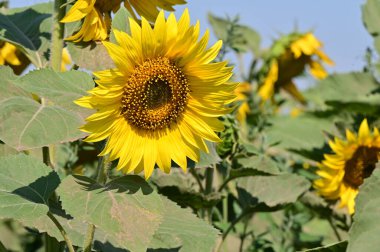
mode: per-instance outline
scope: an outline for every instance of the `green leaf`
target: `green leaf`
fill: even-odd
[[[230,175],[230,176],[234,177],[242,175],[245,173],[249,173],[248,171],[252,170],[252,172],[256,171],[256,173],[266,174],[270,175],[279,174],[280,172],[276,162],[269,158],[265,156],[250,156],[252,157],[238,159],[238,163],[244,168],[246,169],[243,170],[239,169],[235,169],[231,170]]]
[[[282,205],[295,202],[298,198],[310,188],[310,182],[303,177],[293,174],[280,174],[282,175],[268,176],[259,176],[239,178],[237,182],[238,191],[240,200],[252,206],[262,203],[270,207],[274,207],[278,205]]]
[[[228,39],[231,47],[237,52],[243,52],[250,51],[256,55],[259,53],[260,47],[260,40],[261,40],[260,36],[256,31],[249,27],[244,25],[237,24],[232,21],[221,18],[213,15],[210,12],[208,15],[208,19],[210,23],[217,38],[223,40],[225,43]],[[231,28],[233,34],[229,34],[229,28]]]
[[[380,32],[380,1],[376,0],[367,0],[365,4],[362,7],[362,16],[364,24],[369,33],[374,36],[378,36]]]
[[[345,252],[347,247],[347,241],[342,241],[334,244],[330,244],[326,246],[322,247],[314,248],[312,249],[304,250],[304,252]]]
[[[18,151],[36,148],[61,142],[72,141],[85,136],[85,134],[79,131],[79,127],[84,124],[84,119],[89,112],[72,103],[74,100],[86,94],[85,91],[94,86],[91,77],[84,72],[74,71],[59,73],[49,69],[36,70],[21,77],[14,76],[10,67],[0,67],[0,77],[2,80],[0,87],[0,122],[0,139],[5,143]],[[36,94],[45,99],[45,102],[42,104],[33,99],[29,92]]]
[[[171,200],[179,204],[180,206],[185,207],[189,206],[195,209],[208,208],[216,205],[221,199],[221,195],[218,193],[213,193],[206,195],[200,192],[199,186],[193,176],[192,177],[189,173],[185,174],[180,168],[173,168],[170,173],[171,174],[166,174],[156,169],[156,171],[153,175],[150,181],[157,186],[159,193],[167,197]]]
[[[213,251],[218,233],[218,231],[204,221],[198,218],[188,209],[182,209],[168,199],[162,198],[162,201],[165,207],[165,213],[163,221],[156,232],[150,245],[150,248],[156,249],[163,248],[180,248],[180,252],[207,251]]]
[[[28,7],[27,9],[24,8],[13,11],[11,9],[8,15],[0,14],[0,40],[6,41],[16,45],[22,50],[34,65],[40,68],[44,67],[47,63],[48,57],[48,53],[51,35],[50,33],[52,24],[51,12],[53,8],[51,3],[45,3]]]
[[[347,251],[352,252],[360,251],[373,252],[377,251],[380,246],[380,239],[378,239],[378,234],[380,231],[379,220],[380,222],[380,213],[379,209],[380,199],[380,168],[378,164],[377,167],[369,178],[365,179],[363,184],[359,188],[359,192],[355,200],[355,213],[353,217],[353,223],[349,231],[349,241]]]
[[[32,220],[41,216],[45,216],[49,209],[47,205],[47,202],[50,196],[58,186],[60,182],[58,175],[40,161],[24,154],[20,154],[16,155],[10,156],[0,158],[0,218],[13,218],[22,222]]]
[[[314,103],[320,108],[326,108],[326,104],[332,106],[336,106],[341,105],[340,109],[349,109],[351,108],[346,106],[357,106],[361,104],[364,105],[368,104],[368,106],[379,104],[380,94],[372,92],[378,91],[379,85],[370,73],[355,73],[341,74],[335,74],[331,75],[325,79],[318,82],[316,86],[308,90],[305,94],[306,98]]]
[[[130,34],[129,19],[131,16],[127,9],[123,6],[121,6],[121,7],[115,14],[112,20],[112,30],[116,29],[127,33]],[[111,31],[110,37],[110,41],[114,42],[115,44],[116,40],[113,33]]]
[[[268,142],[272,144],[278,144],[280,147],[294,150],[319,148],[323,146],[325,141],[323,131],[331,132],[334,126],[330,119],[324,118],[320,118],[306,114],[294,118],[287,116],[281,116],[275,117],[271,119],[272,127],[268,128],[267,132]]]
[[[78,176],[74,177],[70,176],[65,179],[57,191],[61,197],[62,205],[68,214],[74,217],[74,220],[83,222],[92,223],[102,232],[107,234],[106,240],[116,247],[124,248],[133,251],[146,251],[148,247],[160,248],[165,249],[182,247],[182,249],[188,247],[188,249],[182,251],[191,251],[193,245],[191,241],[198,240],[202,240],[200,251],[210,251],[215,243],[216,235],[216,231],[210,226],[199,220],[185,209],[182,209],[165,198],[159,195],[141,178],[137,176],[127,176],[113,180],[106,185],[102,186],[88,178]],[[199,233],[199,228],[205,231]]]
[[[115,68],[115,65],[103,44],[95,42],[89,43],[67,43],[67,47],[70,53],[71,58],[75,63],[77,65],[81,68],[86,69],[92,71],[96,71]]]
[[[198,163],[193,162],[192,160],[188,159],[190,161],[188,166],[192,168],[202,168],[209,167],[212,165],[219,163],[221,160],[216,150],[216,144],[208,141],[205,141],[209,151],[209,153],[206,153],[202,151],[200,151],[200,158]]]

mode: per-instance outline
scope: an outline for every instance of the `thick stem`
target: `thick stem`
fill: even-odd
[[[51,52],[50,64],[54,71],[60,71],[61,67],[62,55],[63,44],[64,30],[64,23],[59,22],[65,15],[66,8],[64,7],[61,8],[62,5],[65,4],[66,0],[55,0],[54,4],[53,21],[52,37]]]
[[[48,216],[53,222],[56,225],[59,230],[65,241],[69,251],[71,252],[75,252],[73,245],[66,232],[59,222],[58,221],[54,216],[54,215],[49,212],[47,214]]]
[[[108,175],[108,171],[110,167],[110,162],[108,162],[108,158],[101,156],[103,157],[99,157],[97,171],[98,171],[97,178],[97,182],[100,184],[104,185],[107,181]],[[87,229],[86,236],[84,242],[83,248],[83,252],[91,252],[92,250],[92,245],[94,237],[96,227],[92,224],[89,224]]]

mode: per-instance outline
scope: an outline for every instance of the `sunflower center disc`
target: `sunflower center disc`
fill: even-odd
[[[151,130],[161,129],[167,127],[181,115],[185,108],[189,91],[187,79],[181,70],[172,62],[168,59],[163,57],[159,57],[154,59],[148,59],[142,64],[136,67],[134,71],[129,78],[124,90],[122,100],[121,113],[130,124],[140,129]]]
[[[346,162],[345,169],[344,181],[353,187],[358,188],[363,182],[363,180],[371,175],[379,159],[378,154],[380,150],[379,148],[363,147],[359,147],[356,151],[351,159]]]

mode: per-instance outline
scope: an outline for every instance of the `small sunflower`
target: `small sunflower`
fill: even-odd
[[[116,12],[120,7],[122,0],[77,0],[75,4],[71,8],[66,15],[61,21],[65,23],[78,21],[84,19],[80,30],[70,37],[66,38],[66,40],[77,42],[82,41],[102,41],[107,39],[111,26],[111,12]],[[158,14],[158,8],[166,10],[173,11],[173,5],[186,3],[185,0],[125,0],[124,5],[130,12],[133,17],[137,19],[136,15],[133,10],[134,9],[138,15],[143,16],[150,21],[154,21]]]
[[[311,32],[304,34],[293,33],[279,40],[274,43],[271,50],[274,54],[269,57],[267,63],[270,69],[266,71],[266,76],[258,92],[262,99],[265,101],[273,97],[274,93],[282,89],[286,91],[296,99],[302,103],[306,102],[304,98],[297,88],[292,79],[302,74],[308,65],[311,75],[318,79],[322,79],[326,77],[327,73],[325,69],[322,65],[323,62],[329,65],[333,65],[333,63],[325,53],[321,50],[322,44]]]
[[[166,21],[163,11],[159,13],[153,29],[148,21],[143,16],[141,27],[134,19],[130,19],[131,35],[114,29],[114,33],[118,44],[102,42],[118,68],[95,72],[97,87],[89,91],[90,95],[83,97],[76,101],[77,105],[97,110],[94,114],[86,118],[87,122],[81,129],[89,134],[85,141],[95,142],[107,139],[107,143],[104,149],[99,155],[103,156],[109,154],[109,160],[118,160],[117,169],[127,173],[144,171],[146,179],[150,178],[156,163],[161,170],[168,173],[171,167],[171,159],[185,171],[187,167],[187,157],[198,163],[200,151],[209,152],[204,140],[215,142],[221,141],[215,132],[223,131],[223,123],[217,118],[231,111],[225,106],[235,100],[234,90],[238,84],[227,83],[232,75],[232,68],[227,66],[226,62],[213,63],[223,43],[219,40],[212,48],[206,49],[209,36],[208,30],[199,41],[200,26],[198,21],[195,26],[190,25],[189,12],[185,10],[178,22],[172,12]]]
[[[13,69],[14,73],[18,75],[22,73],[29,64],[30,62],[28,58],[19,50],[18,51],[17,47],[10,43],[6,42],[0,41],[0,65],[5,65],[9,66]]]
[[[246,82],[242,82],[244,83],[239,84],[235,90],[236,97],[237,95],[236,101],[241,102],[241,103],[237,111],[236,117],[239,122],[243,124],[246,122],[246,118],[247,114],[251,111],[249,105],[247,101],[248,97],[247,98],[247,93],[251,92],[251,87],[250,83]]]
[[[335,154],[325,154],[324,157],[325,158],[319,166],[317,174],[321,177],[314,181],[314,186],[320,194],[328,199],[340,199],[340,207],[347,207],[350,214],[354,213],[355,199],[358,192],[358,188],[363,182],[363,180],[371,175],[380,157],[379,153],[380,149],[380,134],[376,127],[371,134],[366,118],[361,124],[357,135],[346,129],[346,140],[336,139],[328,143]]]

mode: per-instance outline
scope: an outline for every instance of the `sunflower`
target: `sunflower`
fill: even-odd
[[[248,102],[247,103],[248,96],[247,98],[247,93],[251,92],[251,87],[250,83],[246,82],[242,82],[235,90],[235,93],[237,97],[236,101],[237,101],[241,102],[239,107],[238,108],[237,112],[236,117],[239,122],[243,124],[246,122],[246,117],[249,112],[250,112],[250,108]]]
[[[358,192],[358,188],[363,182],[363,180],[371,175],[380,157],[379,153],[380,149],[380,134],[376,127],[371,134],[366,118],[361,124],[357,135],[346,129],[346,140],[342,140],[337,138],[329,143],[330,147],[334,152],[334,154],[325,154],[324,159],[320,165],[317,174],[321,177],[314,181],[314,186],[322,196],[332,200],[336,199],[340,199],[340,207],[347,207],[350,214],[354,213],[355,198]]]
[[[307,66],[308,66],[311,75],[318,79],[322,79],[326,77],[327,73],[325,69],[322,65],[323,62],[329,65],[333,65],[333,63],[325,53],[321,50],[322,44],[311,32],[304,34],[293,33],[275,42],[272,47],[271,51],[274,54],[269,57],[267,64],[269,68],[266,72],[266,76],[258,92],[264,102],[265,101],[273,97],[274,93],[282,89],[286,91],[297,100],[302,103],[306,102],[304,98],[297,88],[292,79],[302,74]]]
[[[111,25],[111,12],[116,12],[120,7],[122,0],[77,0],[75,4],[71,8],[66,15],[61,21],[65,23],[78,21],[84,19],[80,30],[70,37],[66,38],[66,40],[77,42],[82,41],[90,41],[107,40]],[[141,16],[143,16],[150,21],[154,21],[159,12],[157,8],[161,8],[165,10],[173,11],[173,5],[186,3],[185,0],[125,0],[124,5],[130,12],[133,17],[137,19],[136,15],[133,10],[134,9]]]
[[[28,58],[19,50],[18,51],[17,47],[10,43],[2,41],[0,41],[0,65],[5,65],[9,66],[13,69],[14,73],[18,75],[22,73],[29,64],[30,62]]]
[[[196,162],[199,161],[200,151],[209,152],[204,140],[215,142],[221,141],[215,132],[223,131],[223,123],[217,118],[231,111],[226,105],[235,100],[234,90],[238,84],[228,82],[232,74],[232,67],[228,67],[226,62],[213,63],[222,45],[221,40],[206,50],[209,37],[208,30],[199,41],[200,26],[198,21],[195,26],[191,25],[188,10],[185,10],[178,22],[172,12],[166,21],[163,10],[159,13],[153,29],[148,21],[143,16],[141,27],[134,19],[130,19],[131,35],[117,30],[113,31],[118,44],[103,42],[117,68],[95,72],[97,87],[89,91],[90,95],[83,97],[76,101],[77,105],[97,110],[94,114],[86,118],[87,123],[80,129],[90,134],[85,140],[92,143],[106,139],[106,144],[100,156],[108,155],[110,161],[118,159],[117,169],[127,173],[144,171],[146,180],[150,177],[156,164],[162,171],[169,173],[171,166],[171,159],[185,171],[187,167],[187,157]]]

